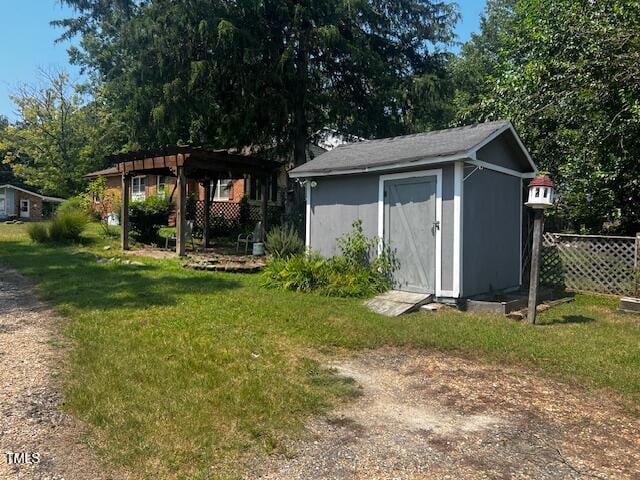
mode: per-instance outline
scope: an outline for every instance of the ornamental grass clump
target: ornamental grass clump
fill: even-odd
[[[40,243],[64,243],[79,242],[82,234],[86,228],[89,221],[89,217],[86,204],[79,197],[74,197],[62,203],[58,209],[53,219],[49,224],[39,223],[34,223],[29,225],[27,230],[30,238],[35,242]]]
[[[58,212],[49,226],[49,237],[52,242],[61,243],[78,242],[89,221],[88,217],[85,211],[81,210],[66,210],[68,211]]]
[[[275,258],[286,258],[303,254],[305,249],[305,246],[294,226],[291,225],[275,226],[267,235],[265,245],[267,251]]]
[[[43,223],[32,223],[27,226],[27,232],[30,238],[33,242],[40,243],[45,243],[49,240],[49,236],[48,229],[47,225]]]
[[[392,275],[397,267],[395,256],[388,246],[383,246],[378,253],[380,242],[377,238],[368,239],[362,230],[362,222],[359,220],[353,223],[353,231],[338,239],[338,244],[341,254],[325,260],[317,254],[282,256],[274,256],[267,265],[263,273],[263,285],[272,288],[301,292],[316,292],[326,296],[349,297],[368,297],[387,290],[392,287]]]

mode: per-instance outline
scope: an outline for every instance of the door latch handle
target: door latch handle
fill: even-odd
[[[440,221],[434,221],[433,224],[433,226],[435,230],[439,230],[440,228]]]

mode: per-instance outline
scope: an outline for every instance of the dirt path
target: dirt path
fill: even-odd
[[[57,333],[60,319],[35,298],[31,285],[22,277],[14,272],[0,268],[0,456],[0,479],[68,480],[98,480],[111,478],[102,473],[97,459],[83,440],[83,432],[73,418],[60,409],[61,400],[57,376],[63,353],[62,339]]]
[[[354,378],[363,392],[360,398],[325,417],[316,419],[306,427],[306,440],[290,446],[288,457],[273,457],[265,464],[255,467],[246,477],[274,480],[364,479],[503,479],[520,478],[543,479],[640,479],[640,421],[625,414],[621,405],[604,394],[588,394],[558,383],[540,379],[513,369],[486,365],[436,353],[411,352],[388,349],[368,353],[332,365],[343,375]]]

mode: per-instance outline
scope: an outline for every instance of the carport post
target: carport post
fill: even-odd
[[[121,229],[121,246],[122,250],[129,250],[129,205],[131,181],[131,176],[123,171],[121,183],[121,192],[122,192],[120,221]]]
[[[203,224],[203,250],[207,248],[209,244],[209,222],[211,202],[211,179],[207,179],[203,182],[204,190],[204,201]]]
[[[266,240],[266,234],[268,226],[267,223],[267,207],[268,203],[269,183],[269,176],[265,175],[262,177],[261,188],[261,206],[260,210],[261,214],[261,237],[260,241],[263,242]]]
[[[186,250],[186,243],[185,239],[186,229],[186,220],[185,216],[186,212],[186,179],[184,173],[184,167],[177,167],[177,174],[178,178],[177,185],[178,190],[177,205],[176,232],[176,252],[180,257],[185,256]]]

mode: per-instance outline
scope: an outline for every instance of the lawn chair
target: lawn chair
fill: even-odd
[[[242,234],[238,235],[236,249],[237,252],[239,252],[241,243],[245,245],[244,253],[247,254],[250,245],[257,242],[261,240],[262,234],[262,226],[261,222],[258,222],[255,227],[253,232],[245,235]]]
[[[185,242],[191,242],[192,249],[195,250],[195,247],[193,237],[193,233],[194,221],[187,221],[185,227]],[[177,233],[175,233],[166,238],[165,245],[165,249],[169,250],[169,242],[173,240],[174,244],[177,242]]]

